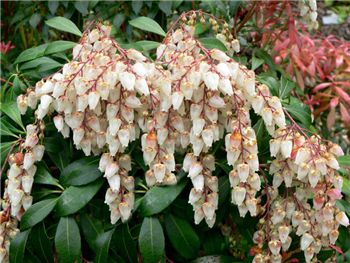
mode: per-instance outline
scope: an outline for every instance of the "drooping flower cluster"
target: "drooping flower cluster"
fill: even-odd
[[[19,141],[19,151],[15,153],[10,154],[8,158],[8,163],[10,167],[7,172],[7,179],[5,180],[5,184],[3,198],[1,199],[0,228],[0,262],[8,262],[9,241],[20,231],[17,228],[17,220],[20,220],[24,212],[32,205],[33,197],[31,196],[31,192],[35,174],[37,169],[35,162],[39,161],[43,158],[44,152],[44,146],[39,143],[43,135],[44,124],[38,120],[37,124],[31,124],[26,126],[26,138]],[[22,100],[23,98],[18,99]]]
[[[7,179],[5,182],[6,185],[4,195],[4,202],[3,206],[6,210],[7,205],[11,207],[10,212],[11,216],[20,219],[25,210],[26,210],[32,205],[32,197],[30,195],[37,167],[33,164],[42,159],[44,152],[44,146],[39,143],[40,129],[39,125],[28,125],[26,128],[27,133],[26,138],[20,145],[20,151],[14,154],[10,154],[8,162],[10,167],[7,173]]]
[[[271,155],[276,157],[270,167],[270,172],[273,176],[272,186],[266,188],[267,201],[265,209],[267,209],[264,217],[261,221],[261,229],[254,234],[254,241],[261,249],[267,241],[269,250],[255,256],[254,262],[282,262],[281,250],[288,251],[292,241],[290,234],[293,232],[300,237],[300,248],[304,253],[306,262],[311,262],[315,255],[319,253],[322,247],[326,248],[335,244],[339,234],[338,229],[339,225],[349,226],[349,220],[346,215],[335,206],[335,202],[341,198],[342,177],[335,172],[339,167],[336,157],[343,155],[341,148],[333,143],[324,144],[318,136],[314,135],[309,138],[302,130],[297,132],[293,126],[288,129],[278,129],[270,143]],[[279,187],[283,184],[285,193],[284,198],[279,194]],[[307,201],[312,200],[312,205]]]
[[[105,203],[108,205],[111,212],[111,223],[114,224],[121,218],[122,222],[124,222],[129,219],[132,210],[134,205],[134,177],[128,176],[128,172],[131,171],[131,160],[130,155],[124,154],[113,156],[109,153],[104,153],[101,157],[99,165],[99,170],[104,173],[104,177],[106,177],[109,183],[109,187],[106,193],[105,199]]]
[[[285,115],[279,98],[271,95],[267,86],[256,83],[254,72],[241,65],[218,49],[207,50],[194,36],[197,12],[189,12],[189,20],[180,17],[184,23],[171,30],[157,50],[157,61],[151,63],[139,52],[132,49],[124,50],[109,36],[110,26],[100,25],[84,34],[80,42],[73,50],[73,60],[65,65],[61,71],[37,83],[35,89],[28,89],[27,94],[17,98],[21,113],[25,113],[28,106],[34,109],[39,124],[27,126],[27,139],[23,145],[26,152],[22,161],[16,154],[9,170],[7,189],[7,215],[20,217],[23,210],[30,206],[29,201],[16,202],[29,194],[35,170],[33,162],[42,159],[43,147],[37,144],[36,133],[42,130],[41,125],[45,116],[53,116],[53,123],[65,138],[72,134],[74,145],[86,155],[101,155],[99,166],[109,184],[104,201],[109,207],[113,225],[120,219],[124,222],[130,218],[134,203],[134,178],[128,175],[132,168],[128,145],[140,137],[144,163],[149,167],[145,175],[146,185],[171,185],[177,183],[175,153],[186,155],[181,168],[187,173],[193,185],[189,197],[189,203],[193,206],[195,223],[199,224],[204,218],[209,227],[214,226],[218,204],[218,178],[212,174],[215,169],[215,159],[212,147],[215,142],[224,139],[228,165],[233,167],[229,174],[232,202],[237,205],[242,218],[249,212],[252,217],[263,213],[261,228],[254,236],[254,240],[261,249],[268,243],[268,250],[255,256],[255,262],[281,262],[280,249],[287,250],[291,243],[290,233],[294,231],[301,237],[301,249],[305,251],[305,256],[308,262],[319,249],[335,242],[339,224],[348,225],[347,217],[335,207],[335,201],[340,198],[341,178],[335,172],[338,167],[335,157],[341,154],[339,146],[322,144],[318,136],[308,137],[295,131],[296,126],[286,127]],[[271,164],[270,172],[273,176],[273,185],[269,187],[267,178],[262,193],[267,199],[265,206],[260,204],[262,197],[256,197],[261,188],[260,168],[256,135],[251,123],[250,114],[251,109],[262,118],[268,131],[273,138],[270,143],[270,155],[277,158]],[[221,33],[217,24],[211,21],[218,38],[228,47],[238,50],[238,41],[233,39],[226,26]],[[279,195],[279,188],[286,188],[287,198]],[[313,193],[313,205],[308,204],[308,193]]]
[[[204,218],[209,227],[211,227],[214,225],[216,217],[215,212],[218,207],[218,178],[211,173],[215,170],[215,159],[213,155],[208,154],[206,155],[204,154],[199,158],[192,153],[188,153],[185,157],[183,165],[183,170],[188,173],[188,175],[191,179],[193,186],[190,192],[189,199],[189,203],[193,206],[194,212],[194,218],[195,224],[199,224]]]

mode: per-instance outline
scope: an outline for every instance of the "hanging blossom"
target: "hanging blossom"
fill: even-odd
[[[232,167],[229,178],[232,189],[232,203],[236,204],[242,217],[249,211],[251,216],[262,215],[260,228],[253,237],[261,252],[255,256],[255,262],[281,262],[280,249],[287,250],[291,241],[290,233],[294,231],[301,237],[301,247],[308,261],[323,247],[334,244],[339,224],[348,225],[348,218],[334,206],[335,200],[340,199],[341,177],[335,173],[338,166],[335,157],[341,154],[340,147],[332,144],[323,144],[318,136],[309,137],[297,131],[298,126],[286,127],[286,118],[279,98],[271,95],[267,86],[255,82],[255,73],[235,61],[218,49],[207,50],[194,36],[194,26],[198,18],[205,22],[204,13],[192,11],[181,15],[157,50],[157,60],[153,63],[135,49],[124,50],[110,36],[110,26],[98,24],[93,30],[87,30],[80,42],[73,50],[73,60],[63,66],[62,71],[40,81],[24,95],[18,96],[18,106],[21,113],[25,113],[28,107],[35,109],[36,124],[27,126],[27,138],[20,148],[20,153],[12,155],[4,198],[5,208],[1,213],[2,257],[7,258],[9,240],[17,233],[16,225],[22,214],[31,204],[30,190],[35,172],[34,163],[42,158],[44,148],[38,142],[43,135],[43,120],[45,116],[52,116],[56,128],[66,139],[72,135],[75,147],[82,150],[85,155],[101,155],[99,166],[109,184],[104,201],[109,207],[113,225],[120,219],[124,222],[130,218],[134,204],[134,177],[127,175],[131,170],[131,157],[126,153],[130,143],[140,137],[144,161],[149,168],[145,175],[146,185],[171,185],[177,183],[175,153],[186,154],[182,167],[191,179],[193,187],[190,192],[189,203],[193,206],[195,223],[199,224],[204,219],[210,228],[214,225],[218,206],[218,178],[212,174],[215,170],[215,155],[212,151],[212,144],[224,138],[228,164]],[[271,157],[276,157],[269,168],[273,177],[273,185],[269,187],[267,179],[261,196],[266,196],[267,202],[263,206],[257,194],[261,188],[257,143],[249,112],[252,108],[262,118],[268,131],[273,138],[270,144]],[[216,20],[209,15],[211,25],[218,38],[227,46],[238,51],[239,45],[224,22]],[[308,204],[306,193],[313,193],[314,202],[312,206]],[[279,196],[279,187],[287,188],[287,197]],[[268,243],[268,249],[263,248]]]
[[[307,136],[301,129],[296,127],[295,123],[290,127],[278,129],[270,143],[271,155],[276,157],[271,164],[269,173],[273,176],[272,186],[267,186],[265,190],[267,201],[263,209],[264,215],[260,222],[260,228],[254,235],[253,239],[259,248],[266,249],[256,255],[253,262],[282,262],[281,251],[287,252],[292,242],[291,234],[294,233],[300,237],[300,248],[304,253],[306,262],[312,262],[321,249],[332,247],[339,236],[338,225],[349,226],[349,218],[335,206],[335,202],[342,198],[341,191],[343,179],[336,171],[339,167],[336,157],[343,155],[342,149],[336,144],[329,142],[324,143],[318,135]],[[279,192],[279,188],[282,184],[284,188],[284,196]],[[268,248],[263,247],[267,242]],[[308,202],[311,198],[312,202]]]
[[[45,127],[43,121],[38,120],[33,124],[27,125],[26,130],[26,138],[19,140],[18,152],[11,154],[8,158],[8,163],[10,167],[7,172],[7,179],[5,180],[5,184],[3,198],[1,199],[0,226],[0,262],[6,262],[9,260],[8,255],[10,241],[19,231],[17,228],[17,223],[21,218],[24,212],[32,205],[33,197],[30,195],[37,168],[34,163],[39,161],[43,158],[44,150],[44,146],[40,144],[43,137],[43,132]],[[19,97],[18,101],[21,103],[25,100],[24,97]],[[30,106],[33,106],[33,101],[29,101]]]
[[[194,37],[194,27],[197,17],[195,12],[189,14],[189,21],[183,16],[178,19],[183,22],[177,29],[167,36],[157,50],[157,60],[167,67],[171,74],[172,87],[169,91],[168,103],[170,119],[168,129],[174,131],[176,146],[185,149],[189,147],[193,150],[186,154],[183,165],[183,169],[191,179],[193,187],[190,193],[189,201],[192,205],[194,210],[195,223],[199,224],[203,218],[211,228],[215,222],[215,212],[218,207],[218,178],[211,173],[215,170],[215,157],[208,153],[215,142],[223,138],[225,128],[223,115],[227,110],[227,102],[234,93],[234,79],[237,75],[239,65],[218,49],[208,50]],[[218,24],[211,19],[211,23],[216,32],[218,29]],[[199,17],[202,22],[204,17]],[[232,36],[227,39],[233,40]],[[226,30],[221,31],[226,34]]]

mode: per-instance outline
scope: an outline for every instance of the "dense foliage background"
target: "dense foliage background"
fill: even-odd
[[[285,108],[301,126],[341,145],[344,151],[349,154],[350,95],[349,69],[350,65],[349,43],[340,38],[327,38],[319,34],[311,34],[302,26],[285,28],[290,18],[299,13],[295,8],[288,13],[277,12],[285,7],[279,2],[203,1],[124,1],[116,2],[82,1],[14,2],[2,1],[1,6],[1,83],[1,171],[2,181],[5,176],[6,158],[17,146],[17,142],[25,135],[24,126],[34,121],[31,111],[21,118],[16,107],[16,97],[43,77],[56,71],[71,58],[71,49],[80,38],[74,34],[57,30],[46,21],[57,16],[63,16],[69,19],[81,30],[93,20],[109,20],[113,26],[112,35],[126,48],[135,48],[150,55],[163,39],[161,35],[141,30],[134,19],[144,15],[153,19],[166,31],[181,12],[193,9],[202,9],[229,22],[233,27],[233,33],[240,39],[241,51],[234,59],[257,71],[259,81],[268,84],[273,94],[280,97]],[[57,262],[91,261],[98,262],[140,262],[141,255],[145,262],[153,262],[154,258],[161,257],[163,262],[248,262],[254,257],[252,237],[259,219],[250,217],[240,218],[236,206],[230,205],[230,187],[227,174],[230,170],[227,164],[222,142],[217,143],[213,149],[218,160],[215,175],[219,177],[219,207],[215,226],[211,230],[203,223],[194,226],[192,206],[187,202],[190,186],[184,172],[180,171],[181,180],[176,186],[147,188],[143,178],[146,169],[138,141],[131,145],[129,150],[134,164],[131,174],[136,178],[136,208],[131,220],[125,224],[111,225],[108,208],[103,202],[107,184],[97,169],[99,157],[85,157],[81,151],[73,151],[73,142],[60,136],[48,120],[44,140],[46,151],[44,159],[38,166],[33,192],[34,205],[24,216],[20,224],[21,232],[13,242],[10,249],[12,262]],[[327,250],[318,255],[321,261],[334,256],[340,262],[348,262],[350,258],[350,230],[342,227],[337,247],[345,253],[336,253],[334,249]],[[268,142],[269,136],[262,121],[253,116],[254,128],[258,137],[260,162],[265,163],[269,151]],[[338,204],[350,217],[350,185],[348,168],[350,164],[349,155],[340,159],[344,181],[343,194],[347,197]],[[198,36],[206,47],[225,49],[224,45],[215,39],[208,26],[197,26]],[[291,262],[295,259],[303,260],[300,251],[291,249],[284,262]],[[317,49],[311,61],[304,55],[311,50],[310,40]],[[330,65],[328,69],[315,67],[322,59]],[[288,45],[284,45],[284,37],[290,40]]]

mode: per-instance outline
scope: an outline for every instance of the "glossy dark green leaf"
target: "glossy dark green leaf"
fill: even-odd
[[[350,155],[343,155],[345,156],[341,156],[337,158],[338,161],[340,166],[346,166],[350,167]]]
[[[42,45],[24,50],[17,58],[14,63],[15,64],[17,64],[23,62],[29,61],[42,56],[44,55],[48,44],[42,44]]]
[[[225,251],[227,248],[226,241],[225,243],[225,238],[221,233],[220,231],[216,230],[211,230],[206,233],[203,239],[203,248],[206,255],[213,255],[225,253]]]
[[[21,232],[15,236],[15,238],[11,241],[10,245],[10,249],[9,253],[10,257],[10,262],[13,263],[19,263],[26,262],[22,259],[24,259],[24,255],[25,249],[29,234],[31,230],[32,229],[28,229],[27,231]]]
[[[139,29],[157,34],[163,36],[167,35],[166,34],[159,24],[155,21],[152,19],[148,17],[141,16],[129,21],[129,24]]]
[[[23,64],[22,65],[20,68],[22,70],[26,70],[36,68],[40,72],[49,70],[61,67],[62,65],[62,64],[51,58],[44,56],[43,56],[30,61]]]
[[[219,203],[224,203],[230,195],[231,188],[230,186],[229,177],[227,176],[222,176],[220,177],[219,178]]]
[[[280,84],[274,76],[269,73],[262,73],[257,76],[258,81],[268,86],[269,89],[272,94],[272,95],[277,96],[279,95],[279,90]]]
[[[39,184],[53,185],[57,186],[58,184],[58,180],[51,175],[46,166],[43,162],[38,162],[40,163],[36,163],[37,170],[34,179],[34,183]]]
[[[164,254],[165,245],[163,229],[157,218],[150,217],[146,217],[143,221],[140,232],[139,237],[139,244],[140,250],[144,263],[158,263],[162,258]]]
[[[77,43],[69,41],[61,40],[57,40],[59,41],[54,41],[48,44],[48,45],[45,51],[45,55],[47,55],[60,52],[73,48]]]
[[[255,70],[261,66],[264,62],[264,60],[256,57],[254,55],[252,58],[252,65],[251,69],[254,70]]]
[[[343,180],[343,182],[342,191],[345,195],[350,196],[350,180],[344,177]]]
[[[136,244],[132,238],[131,234],[130,233],[129,227],[127,223],[124,223],[117,227],[113,235],[113,243],[118,254],[122,257],[128,262],[133,263],[138,263]]]
[[[0,106],[1,112],[3,112],[5,114],[20,126],[24,129],[24,127],[21,119],[21,115],[18,109],[17,104],[15,101],[8,101],[10,102],[1,103]]]
[[[85,238],[91,249],[95,250],[96,242],[97,237],[102,234],[104,230],[102,221],[99,220],[89,215],[84,211],[84,212],[80,214],[80,222],[82,231]]]
[[[293,97],[290,98],[290,102],[289,104],[285,103],[283,103],[284,108],[288,111],[295,120],[301,123],[307,128],[311,125],[312,120],[311,119],[311,113],[310,108],[306,105],[302,103],[297,99]]]
[[[76,262],[80,256],[81,250],[81,239],[78,225],[77,224],[73,217],[61,217],[56,231],[55,238],[55,243],[56,251],[58,255],[59,262],[70,263]]]
[[[94,181],[98,178],[103,174],[98,170],[99,157],[91,156],[89,157],[84,157],[70,164],[64,168],[61,174],[60,178],[60,182],[64,185],[71,185],[75,186],[84,185]]]
[[[143,52],[144,51],[149,51],[157,48],[161,43],[153,41],[143,40],[135,42],[135,43],[141,47],[142,47]]]
[[[46,218],[48,214],[52,211],[56,204],[58,200],[57,198],[51,198],[53,199],[49,199],[38,202],[31,206],[24,214],[21,220],[21,229],[25,230],[26,229],[35,225],[40,222],[45,218]]]
[[[78,36],[82,36],[82,33],[74,23],[68,19],[67,18],[58,16],[50,19],[44,22],[48,25],[48,26],[56,29],[60,31],[68,32],[74,34]]]
[[[97,237],[96,243],[97,251],[95,261],[97,263],[103,263],[108,262],[108,253],[110,246],[111,241],[113,233],[114,233],[115,229],[113,227],[113,229],[101,234]]]
[[[215,38],[205,37],[207,38],[200,38],[199,40],[203,45],[205,48],[209,49],[213,49],[215,48],[223,51],[227,51],[227,49],[224,44],[224,43],[219,40]]]
[[[259,49],[255,49],[254,52],[255,55],[259,58],[263,59],[265,62],[269,67],[270,68],[272,73],[276,72],[277,70],[277,68],[272,58],[265,50]]]
[[[75,8],[84,16],[88,14],[89,13],[88,9],[89,3],[89,1],[75,1],[74,4]]]
[[[295,82],[293,82],[289,80],[285,77],[282,76],[280,81],[279,96],[280,99],[288,98],[289,97],[291,92],[296,86]]]
[[[345,200],[338,200],[336,201],[336,205],[341,211],[345,212],[349,217],[350,215],[350,203]]]
[[[254,130],[256,135],[258,146],[259,152],[261,153],[265,153],[269,151],[269,140],[270,136],[268,133],[264,123],[263,119],[259,119],[255,124],[253,127]]]
[[[158,5],[160,9],[164,14],[165,12],[165,15],[169,16],[172,12],[172,5],[173,1],[160,1]]]
[[[9,136],[17,138],[20,136],[18,135],[25,132],[21,131],[20,131],[16,128],[9,122],[5,119],[5,117],[4,115],[1,119],[0,124],[0,134],[3,136]]]
[[[40,260],[42,262],[50,263],[55,261],[54,260],[54,259],[52,251],[52,243],[50,239],[48,237],[45,228],[44,224],[43,223],[34,227],[31,232],[30,237],[31,245],[36,255]]]
[[[4,143],[0,143],[1,161],[1,168],[3,164],[3,163],[7,157],[8,154],[10,150],[13,146],[13,144],[16,142],[2,142]]]
[[[138,208],[139,213],[143,216],[148,216],[159,213],[169,206],[176,198],[181,192],[184,188],[188,180],[181,180],[178,184],[171,186],[167,186],[161,187],[157,186],[153,187],[146,193],[141,202]]]
[[[186,259],[191,259],[196,257],[198,253],[200,246],[200,242],[199,238],[191,225],[185,220],[176,217],[170,214],[165,216],[165,221],[166,232],[169,239],[172,245],[179,254]]]
[[[75,213],[87,204],[95,195],[103,184],[103,180],[101,179],[87,185],[76,187],[78,186],[71,186],[66,189],[62,194],[58,201],[56,209],[58,215],[64,216]]]

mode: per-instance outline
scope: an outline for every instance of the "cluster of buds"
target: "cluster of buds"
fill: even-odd
[[[72,130],[73,142],[77,149],[81,149],[87,156],[91,154],[98,155],[108,148],[108,155],[110,159],[116,158],[115,165],[110,164],[115,168],[120,166],[120,170],[107,169],[106,174],[110,187],[106,196],[106,201],[112,210],[112,222],[116,222],[120,216],[124,222],[130,215],[133,205],[133,193],[129,193],[134,187],[133,178],[126,176],[131,166],[127,161],[126,155],[120,156],[131,142],[138,137],[139,130],[136,124],[139,117],[143,118],[141,109],[146,96],[150,95],[148,78],[154,70],[154,64],[148,63],[146,58],[139,52],[133,49],[123,50],[110,36],[110,25],[96,25],[96,28],[84,34],[80,42],[73,48],[73,60],[65,65],[61,71],[37,83],[34,90],[28,89],[27,94],[19,96],[18,105],[23,115],[29,105],[33,110],[37,107],[35,114],[37,119],[41,120],[47,115],[58,113],[52,118],[57,129],[65,138],[69,137]],[[105,154],[101,163],[107,162]],[[114,195],[116,201],[111,201]]]
[[[268,243],[268,250],[256,255],[254,262],[280,262],[282,257],[280,253],[281,248],[285,251],[289,248],[293,229],[301,238],[301,248],[305,253],[306,260],[310,261],[320,248],[333,244],[337,238],[339,224],[348,225],[348,218],[335,207],[335,201],[341,198],[340,192],[342,180],[336,173],[338,166],[335,156],[341,155],[341,148],[332,144],[323,145],[317,136],[308,137],[296,131],[296,125],[286,128],[285,114],[279,98],[271,95],[266,85],[256,85],[255,73],[235,61],[225,53],[217,49],[208,50],[194,36],[197,13],[193,11],[179,17],[183,23],[169,33],[157,50],[157,60],[152,64],[139,52],[133,49],[123,50],[110,36],[110,26],[100,25],[84,34],[80,42],[73,50],[73,60],[65,65],[61,71],[37,83],[35,89],[28,89],[27,94],[17,98],[21,113],[25,113],[28,107],[33,108],[40,124],[46,115],[53,115],[54,124],[64,137],[69,137],[72,130],[73,144],[87,155],[101,155],[99,167],[110,184],[104,200],[111,210],[111,223],[115,223],[120,219],[124,222],[130,217],[134,204],[134,178],[128,175],[131,169],[131,158],[125,152],[131,142],[141,137],[141,146],[145,163],[149,168],[145,175],[147,186],[176,184],[177,180],[174,172],[176,168],[175,152],[186,154],[182,167],[191,179],[193,186],[189,196],[189,202],[194,208],[195,224],[200,223],[204,218],[209,227],[214,226],[218,205],[218,178],[211,174],[215,169],[215,158],[210,152],[214,143],[224,138],[228,164],[232,167],[229,178],[232,189],[232,202],[238,206],[240,215],[244,217],[249,210],[251,217],[263,213],[261,228],[254,236],[254,240],[261,249]],[[27,203],[19,203],[27,194],[29,187],[29,175],[34,176],[33,162],[41,159],[44,148],[32,143],[37,126],[28,126],[29,145],[25,146],[26,153],[20,162],[12,162],[5,194],[10,213],[20,219],[22,208],[26,209]],[[270,172],[273,176],[273,186],[266,185],[262,193],[268,197],[265,205],[260,204],[262,198],[256,197],[261,185],[256,134],[252,127],[249,113],[251,109],[260,115],[273,138],[270,144],[271,156],[277,157],[271,164]],[[219,39],[226,43],[227,48],[239,50],[239,44],[231,35],[227,25],[222,26],[222,32],[217,32],[220,28],[211,16],[210,22]],[[282,198],[277,191],[284,181],[288,196]],[[313,207],[308,202],[308,193],[313,193]],[[203,12],[199,11],[199,19],[204,23]]]
[[[311,29],[316,29],[318,28],[317,15],[317,1],[315,0],[299,0],[298,3],[298,7],[300,10],[300,15],[307,24],[310,30]]]
[[[124,222],[130,218],[131,214],[134,204],[134,177],[128,176],[128,172],[131,171],[131,160],[130,155],[124,154],[113,156],[109,153],[104,153],[101,157],[99,165],[99,170],[104,173],[104,177],[106,177],[108,181],[109,187],[106,193],[105,202],[109,207],[111,214],[111,223],[114,224],[120,219]]]
[[[9,262],[9,252],[10,244],[11,240],[21,231],[17,228],[18,223],[16,219],[15,218],[11,218],[8,213],[9,211],[8,209],[4,209],[4,210],[0,212],[0,262]]]
[[[44,151],[44,146],[38,143],[43,134],[44,125],[39,120],[37,125],[31,124],[26,126],[26,139],[19,141],[19,151],[15,153],[10,154],[8,158],[8,163],[10,167],[7,172],[7,179],[5,180],[5,184],[3,197],[1,200],[1,209],[0,218],[1,222],[0,231],[0,262],[8,262],[9,245],[10,241],[19,231],[17,228],[17,220],[20,220],[23,214],[32,204],[33,198],[30,194],[33,186],[34,178],[37,168],[34,163],[43,159]]]
[[[3,198],[3,206],[5,210],[9,206],[10,215],[20,220],[24,212],[31,206],[33,197],[30,194],[34,180],[34,176],[37,169],[34,163],[42,159],[44,152],[44,146],[39,143],[40,134],[38,134],[42,125],[31,125],[26,126],[26,139],[19,143],[20,151],[9,156],[8,162],[10,166],[7,172],[7,179],[5,182],[5,190]]]
[[[218,207],[218,178],[211,173],[215,170],[215,159],[213,155],[207,154],[200,157],[199,158],[192,153],[188,153],[185,157],[183,165],[183,171],[188,172],[188,176],[192,180],[193,187],[190,192],[189,199],[189,203],[193,206],[194,214],[194,218],[195,224],[199,224],[204,218],[209,227],[213,227],[216,217],[215,212]]]
[[[327,248],[335,244],[339,234],[338,229],[340,225],[349,226],[349,220],[346,215],[335,206],[336,201],[341,199],[342,177],[335,172],[339,167],[336,157],[343,155],[342,149],[337,145],[330,143],[324,144],[319,137],[315,135],[308,137],[302,130],[298,131],[293,125],[287,129],[278,129],[270,143],[271,155],[276,157],[270,167],[270,172],[273,176],[272,186],[266,188],[267,202],[265,206],[266,213],[261,220],[261,229],[254,234],[254,242],[261,248],[268,242],[268,251],[255,256],[254,262],[266,262],[267,258],[270,262],[282,262],[281,250],[288,251],[292,241],[290,234],[294,232],[300,239],[300,248],[304,253],[306,262],[311,262],[323,247]],[[284,182],[285,192],[285,197],[280,197],[278,189]],[[308,201],[312,197],[312,206]]]

